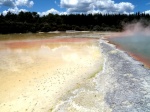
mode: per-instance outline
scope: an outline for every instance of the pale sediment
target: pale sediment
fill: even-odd
[[[150,110],[150,70],[147,69],[143,67],[141,63],[135,60],[128,55],[124,52],[116,49],[115,46],[109,44],[104,41],[100,41],[102,42],[100,43],[103,50],[103,53],[107,60],[106,63],[106,71],[109,71],[109,75],[115,79],[115,82],[111,83],[111,87],[113,87],[113,89],[108,91],[106,94],[105,99],[106,102],[112,110],[114,112],[149,112]]]
[[[55,105],[59,102],[62,97],[81,85],[84,82],[91,77],[91,75],[99,70],[99,66],[102,64],[101,59],[101,54],[97,45],[97,42],[89,41],[86,38],[85,41],[80,41],[83,39],[75,39],[66,39],[70,41],[69,42],[64,39],[63,38],[61,42],[59,41],[54,42],[55,38],[53,42],[47,42],[47,40],[42,40],[37,42],[36,40],[30,40],[29,42],[25,41],[17,42],[11,41],[11,44],[6,44],[3,42],[4,47],[0,49],[0,112],[46,112],[52,110]],[[30,48],[29,46],[25,46],[30,44]]]
[[[105,61],[104,60],[103,70],[99,72],[96,76],[88,80],[79,88],[71,92],[51,111],[55,112],[149,112],[150,110],[150,71],[147,69],[143,67],[141,63],[128,56],[126,53],[115,48],[115,46],[108,43],[106,41],[100,40],[100,45],[104,59]]]
[[[96,44],[82,43],[66,44],[56,45],[48,44],[40,45],[40,47],[27,50],[26,48],[22,49],[11,49],[1,50],[1,54],[0,63],[1,61],[0,72],[0,111],[5,112],[15,111],[28,112],[44,112],[48,111],[57,112],[150,112],[150,71],[143,67],[141,63],[128,56],[126,53],[115,48],[115,46],[108,43],[106,41],[100,40],[100,45],[101,51]]]

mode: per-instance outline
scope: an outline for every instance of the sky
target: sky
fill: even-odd
[[[50,13],[57,14],[75,14],[79,13],[79,14],[83,13],[86,14],[93,13],[91,14],[97,13],[101,13],[103,14],[108,13],[112,14],[113,13],[119,13],[130,14],[138,12],[138,11],[148,13],[150,14],[150,0],[123,0],[125,1],[121,0],[0,0],[0,13],[6,15],[8,11],[18,14],[21,11],[27,11],[34,12],[38,12],[38,14],[42,16]]]

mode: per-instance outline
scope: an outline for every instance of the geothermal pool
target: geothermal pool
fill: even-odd
[[[101,37],[106,36],[99,33],[93,33],[80,35],[74,34],[59,34],[55,35],[43,34],[24,34],[24,39],[20,39],[21,34],[17,35],[17,39],[9,39],[13,35],[8,35],[8,38],[0,41],[0,111],[3,112],[92,112],[116,112],[125,111],[130,112],[134,111],[145,112],[150,110],[150,75],[150,71],[146,69],[137,61],[136,61],[124,52],[118,49],[113,45],[104,40],[93,38],[96,37]],[[143,59],[143,50],[146,57],[149,57],[149,52],[147,48],[149,48],[149,38],[145,34],[145,41],[141,40],[141,35],[121,35],[115,37],[123,37],[121,38],[109,38],[111,42],[116,44],[122,49],[134,52],[133,54]],[[140,50],[137,46],[141,46]],[[89,36],[91,38],[84,38]]]
[[[50,39],[36,39],[14,40],[10,40],[0,41],[0,111],[3,112],[35,112],[43,112],[52,110],[62,97],[68,93],[76,88],[80,87],[80,85],[97,73],[102,67],[103,59],[96,39],[80,38],[54,38]]]
[[[137,33],[127,34],[122,34],[118,36],[111,38],[108,39],[110,42],[114,44],[118,47],[126,51],[132,56],[138,60],[142,62],[148,67],[150,67],[150,35],[145,33],[141,33],[135,32]]]

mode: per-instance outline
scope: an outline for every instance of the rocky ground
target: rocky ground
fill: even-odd
[[[103,41],[100,42],[102,43],[100,43],[103,50],[103,54],[105,55],[107,62],[106,61],[106,66],[108,66],[105,71],[109,71],[109,75],[115,79],[115,82],[111,83],[111,85],[113,88],[112,90],[107,92],[105,98],[106,102],[112,110],[114,112],[149,112],[150,110],[150,70],[147,69],[143,67],[143,65],[139,62],[136,61],[132,58],[128,56],[125,52],[118,50],[113,46]]]

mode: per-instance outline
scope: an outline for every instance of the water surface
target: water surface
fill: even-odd
[[[128,51],[131,55],[135,57],[140,61],[141,61],[145,64],[150,67],[150,35],[142,33],[138,33],[134,34],[128,35],[123,35],[113,38],[108,39],[111,40],[109,41],[117,45],[117,47],[119,47],[123,49],[124,50]]]
[[[84,38],[73,38],[69,37],[63,38],[65,37],[53,38],[55,37],[47,38],[43,37],[36,39],[28,39],[28,33],[24,39],[17,39],[12,37],[17,35],[12,35],[10,40],[4,40],[0,41],[0,112],[25,112],[23,111],[30,112],[47,112],[53,108],[59,101],[64,95],[68,94],[69,91],[74,89],[80,86],[84,82],[92,76],[95,72],[99,71],[100,67],[102,64],[102,56],[96,39]]]

